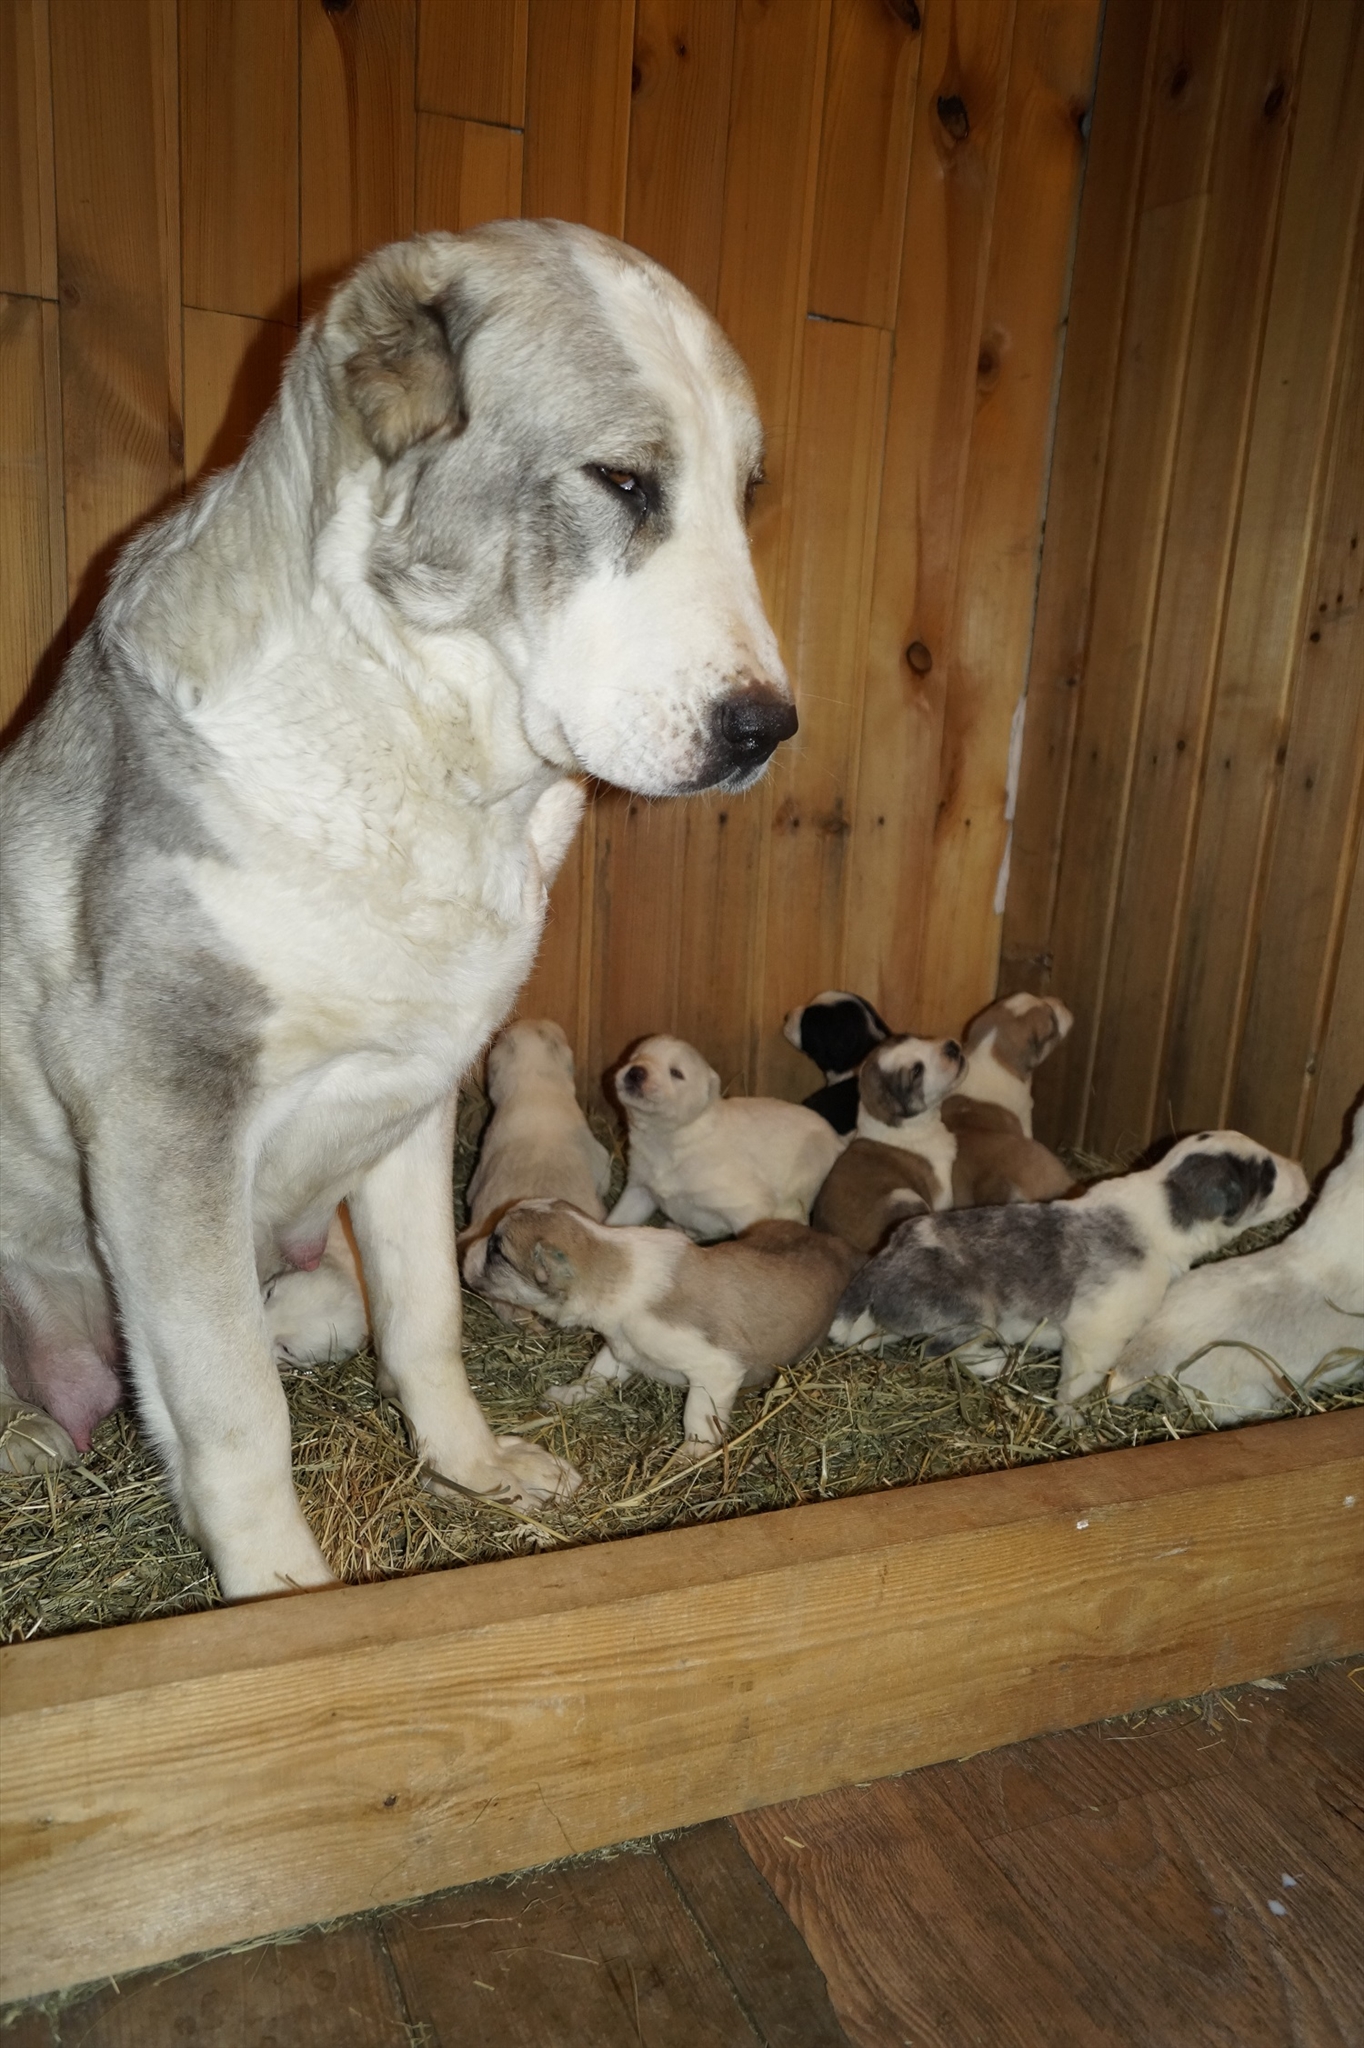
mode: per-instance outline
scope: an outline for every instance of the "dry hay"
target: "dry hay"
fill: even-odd
[[[1173,1382],[1150,1391],[1143,1406],[1092,1403],[1078,1433],[1058,1425],[1049,1406],[1057,1365],[1014,1352],[999,1379],[983,1383],[950,1358],[927,1362],[919,1345],[897,1343],[879,1357],[829,1346],[786,1371],[766,1391],[740,1397],[729,1443],[698,1466],[671,1463],[681,1435],[681,1392],[639,1378],[566,1412],[541,1413],[544,1388],[580,1375],[599,1343],[592,1334],[504,1325],[481,1300],[466,1296],[466,1359],[471,1381],[495,1429],[532,1438],[573,1462],[585,1482],[571,1501],[532,1516],[455,1493],[433,1494],[421,1485],[399,1410],[376,1394],[371,1356],[285,1376],[293,1426],[295,1475],[306,1514],[342,1578],[363,1581],[565,1546],[1202,1432],[1210,1424]],[[126,1409],[104,1422],[82,1464],[35,1477],[0,1479],[0,1640],[11,1641],[209,1607],[220,1597],[202,1553],[180,1530],[153,1456]],[[466,1181],[485,1105],[474,1096],[462,1110],[457,1185]],[[1296,1395],[1300,1411],[1364,1403],[1364,1388]]]

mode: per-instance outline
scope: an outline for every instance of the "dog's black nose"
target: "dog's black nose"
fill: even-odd
[[[647,1069],[642,1065],[636,1064],[629,1067],[621,1078],[622,1084],[633,1089],[638,1089],[647,1077]]]
[[[799,726],[795,706],[790,701],[753,690],[737,693],[721,701],[716,710],[715,725],[717,736],[731,757],[734,767],[746,769],[756,768],[770,756],[778,744],[792,736]]]

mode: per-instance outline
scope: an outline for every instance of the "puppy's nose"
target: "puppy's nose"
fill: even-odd
[[[622,1084],[632,1089],[639,1089],[647,1078],[647,1069],[642,1065],[636,1064],[629,1067],[622,1077]]]
[[[756,768],[770,756],[778,744],[792,736],[799,726],[795,706],[789,701],[751,688],[721,700],[715,711],[715,728],[717,737],[729,754],[735,768]]]

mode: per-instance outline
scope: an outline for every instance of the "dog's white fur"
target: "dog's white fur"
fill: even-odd
[[[835,1342],[874,1344],[883,1333],[957,1335],[956,1356],[983,1377],[995,1377],[1004,1363],[995,1347],[977,1340],[984,1331],[1003,1344],[1061,1351],[1061,1369],[1056,1398],[1058,1416],[1073,1424],[1078,1402],[1101,1385],[1127,1342],[1157,1310],[1173,1280],[1247,1228],[1287,1215],[1305,1199],[1308,1185],[1300,1167],[1235,1132],[1201,1133],[1178,1143],[1152,1168],[1102,1181],[1069,1201],[962,1210],[909,1220],[855,1280],[831,1327]],[[1189,1163],[1229,1154],[1252,1163],[1273,1161],[1273,1188],[1232,1219],[1174,1215],[1169,1184]],[[1057,1236],[1056,1267],[1063,1307],[1052,1311],[1039,1247]]]
[[[691,1235],[704,1239],[732,1235],[760,1219],[775,1218],[807,1223],[815,1195],[845,1143],[817,1113],[773,1098],[720,1098],[720,1078],[694,1047],[675,1037],[656,1035],[643,1041],[615,1070],[615,1089],[629,1128],[628,1180],[608,1219],[616,1227],[643,1224],[657,1209]]]
[[[1122,1402],[1155,1377],[1171,1377],[1220,1426],[1288,1406],[1292,1386],[1325,1387],[1359,1375],[1364,1344],[1364,1109],[1354,1112],[1350,1150],[1328,1176],[1307,1218],[1278,1245],[1205,1266],[1176,1281],[1157,1312],[1120,1353],[1111,1375],[1110,1396]]]
[[[549,1020],[524,1019],[505,1028],[490,1047],[487,1060],[487,1092],[495,1108],[484,1133],[467,1197],[469,1217],[460,1241],[465,1283],[497,1300],[495,1290],[482,1286],[488,1234],[498,1217],[514,1202],[535,1198],[564,1200],[589,1217],[603,1220],[611,1173],[611,1156],[592,1133],[575,1096],[573,1055],[561,1026]]]
[[[790,704],[775,642],[762,612],[742,524],[745,488],[761,453],[752,395],[741,366],[702,308],[658,266],[583,228],[508,222],[472,235],[422,237],[378,252],[304,331],[278,398],[243,459],[132,544],[49,709],[4,764],[12,887],[5,944],[7,1152],[14,1175],[4,1245],[9,1330],[18,1331],[5,1412],[63,1401],[80,1436],[117,1400],[119,1338],[142,1415],[165,1461],[186,1525],[207,1547],[227,1597],[327,1583],[329,1569],[292,1491],[288,1417],[265,1326],[260,1286],[293,1262],[291,1246],[312,1257],[347,1198],[362,1261],[385,1387],[396,1393],[432,1475],[531,1505],[576,1482],[562,1462],[515,1437],[494,1438],[467,1385],[450,1187],[456,1085],[508,1009],[535,956],[548,888],[580,818],[583,770],[650,794],[716,781],[721,716],[732,692]],[[113,741],[98,760],[85,705],[114,699],[146,762],[174,741],[156,786],[175,790],[161,838],[116,874],[106,865],[101,939],[116,958],[120,911],[116,890],[134,888],[148,929],[161,929],[158,891],[172,890],[184,957],[206,963],[234,1035],[250,1048],[250,1087],[229,1129],[207,1094],[176,1096],[159,1082],[156,1047],[110,1010],[113,982],[85,972],[78,898],[81,860],[100,859],[99,818],[120,785]],[[646,549],[647,497],[638,484],[666,434],[667,519]],[[523,493],[571,538],[560,554],[524,519]],[[79,1175],[87,1170],[99,1255],[84,1237]],[[54,1427],[38,1458],[73,1454],[72,1432]],[[176,1060],[176,996],[155,1012]],[[79,1074],[78,1144],[64,1093]],[[116,984],[134,1016],[137,975]],[[202,1122],[188,1135],[185,1105],[202,1100]]]

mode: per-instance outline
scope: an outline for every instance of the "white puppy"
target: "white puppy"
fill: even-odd
[[[521,1020],[507,1027],[492,1044],[487,1059],[487,1092],[495,1108],[482,1138],[478,1162],[468,1188],[469,1219],[460,1241],[465,1283],[491,1294],[481,1284],[488,1236],[496,1221],[515,1202],[531,1198],[561,1198],[591,1217],[603,1219],[611,1172],[610,1154],[592,1134],[575,1095],[573,1055],[561,1026],[549,1020]]]
[[[1175,1145],[1155,1167],[1100,1182],[1075,1199],[966,1209],[909,1219],[854,1280],[841,1304],[831,1332],[838,1342],[862,1342],[880,1333],[944,1337],[953,1350],[987,1334],[1006,1346],[1031,1341],[1062,1352],[1057,1412],[1074,1421],[1076,1402],[1101,1385],[1125,1343],[1158,1308],[1172,1279],[1249,1227],[1287,1215],[1305,1199],[1308,1186],[1301,1168],[1232,1131],[1202,1133]]]
[[[548,1398],[564,1406],[587,1399],[635,1372],[685,1389],[683,1456],[701,1457],[723,1438],[737,1393],[745,1386],[763,1386],[824,1336],[838,1298],[862,1259],[847,1245],[788,1220],[753,1223],[735,1240],[699,1248],[677,1231],[611,1228],[594,1222],[562,1202],[528,1202],[508,1210],[490,1235],[481,1287],[534,1310],[560,1326],[594,1328],[608,1340],[581,1381],[549,1390]]]
[[[1158,1312],[1120,1353],[1109,1387],[1112,1397],[1123,1401],[1153,1376],[1170,1376],[1201,1402],[1218,1425],[1285,1407],[1290,1397],[1289,1385],[1328,1386],[1358,1373],[1364,1361],[1364,1108],[1355,1110],[1350,1149],[1326,1179],[1315,1206],[1296,1230],[1276,1246],[1198,1269],[1174,1283]]]
[[[615,1088],[630,1130],[627,1184],[609,1219],[613,1225],[644,1224],[656,1208],[697,1238],[729,1236],[764,1218],[782,1218],[806,1223],[815,1195],[844,1145],[823,1117],[800,1106],[768,1098],[720,1099],[720,1079],[695,1048],[676,1038],[658,1035],[644,1040],[615,1071]]]

